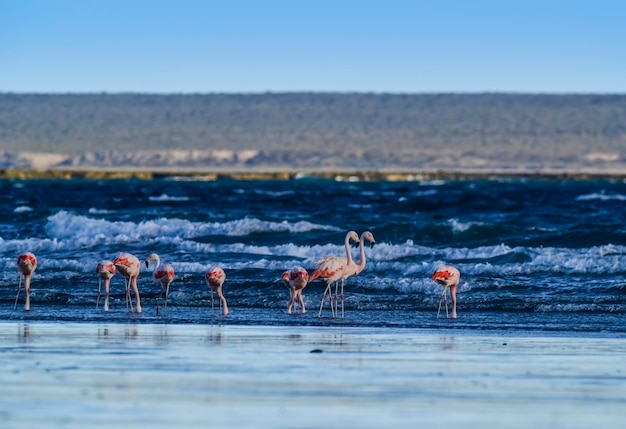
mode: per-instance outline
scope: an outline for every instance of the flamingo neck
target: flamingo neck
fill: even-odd
[[[360,261],[357,267],[357,274],[361,272],[365,267],[366,263],[365,246],[365,237],[361,237],[360,242]]]
[[[353,260],[350,250],[350,236],[348,235],[346,235],[345,240],[346,257],[347,257],[348,264],[350,264],[354,261]]]

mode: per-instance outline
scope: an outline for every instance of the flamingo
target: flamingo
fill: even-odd
[[[344,318],[344,280],[353,275],[357,275],[361,273],[364,269],[366,264],[365,245],[365,239],[370,243],[370,249],[373,248],[376,242],[373,235],[370,231],[366,231],[362,233],[358,243],[357,244],[360,248],[360,261],[358,265],[353,261],[347,265],[345,269],[341,278],[341,292],[342,314],[341,318]]]
[[[297,298],[298,299],[301,307],[301,313],[306,313],[302,292],[308,282],[309,276],[307,270],[300,266],[296,266],[283,274],[282,279],[285,284],[290,290],[290,299],[287,310],[288,315],[292,313],[292,308]]]
[[[96,306],[98,308],[100,296],[101,296],[101,289],[102,281],[104,281],[105,291],[104,311],[107,312],[109,311],[109,298],[110,280],[115,274],[117,270],[113,262],[109,260],[102,260],[97,264],[96,271],[99,277],[98,296]]]
[[[352,241],[359,242],[359,235],[354,231],[350,231],[346,234],[344,243],[346,252],[346,258],[337,256],[323,256],[316,264],[316,268],[309,278],[309,282],[314,280],[318,277],[326,281],[327,286],[323,294],[318,315],[320,318],[325,300],[326,294],[330,292],[331,294],[329,297],[332,317],[335,317],[335,310],[333,306],[332,299],[331,285],[341,279],[344,273],[345,267],[353,262],[350,250],[350,242]]]
[[[220,301],[220,307],[222,315],[226,316],[229,313],[226,299],[223,295],[222,291],[222,287],[226,277],[225,273],[223,269],[218,267],[213,267],[206,271],[205,275],[205,279],[208,285],[211,290],[212,306],[212,310],[214,305],[214,291],[216,292]]]
[[[137,278],[140,272],[140,263],[137,257],[129,253],[121,252],[116,258],[113,263],[120,273],[120,274],[128,279],[126,283],[126,295],[127,309],[130,303],[131,312],[133,311],[132,302],[130,294],[130,288],[132,284],[136,300],[136,310],[138,314],[142,312],[139,293],[137,285]]]
[[[443,289],[439,302],[437,317],[439,318],[442,300],[445,301],[446,315],[448,318],[448,302],[446,292],[449,287],[452,301],[452,318],[457,318],[456,305],[456,288],[460,280],[460,273],[458,269],[452,266],[440,266],[434,273],[431,278],[441,285]]]
[[[153,273],[153,277],[156,283],[160,284],[161,288],[161,297],[164,289],[165,289],[165,307],[167,307],[167,303],[169,292],[169,287],[174,278],[175,274],[173,267],[169,264],[161,264],[160,257],[155,253],[151,253],[145,261],[146,268],[150,267],[149,266],[150,262],[155,261],[155,265]]]
[[[30,311],[30,285],[31,277],[37,266],[37,260],[34,254],[30,252],[23,252],[18,255],[17,264],[20,274],[20,279],[18,287],[18,290],[15,302],[14,309],[16,308],[21,289],[22,277],[24,277],[25,292],[26,296],[24,311]]]

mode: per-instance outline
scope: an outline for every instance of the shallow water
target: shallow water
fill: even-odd
[[[222,266],[228,275],[224,288],[232,314],[223,323],[256,325],[324,324],[329,321],[315,319],[325,283],[311,282],[304,293],[308,314],[295,318],[284,315],[289,294],[279,280],[282,272],[298,264],[312,271],[318,258],[327,254],[344,255],[343,239],[347,230],[372,230],[377,240],[375,248],[366,250],[367,266],[362,273],[346,281],[346,325],[368,327],[439,328],[443,322],[434,319],[441,289],[429,276],[442,263],[456,264],[462,274],[458,292],[460,321],[457,328],[496,330],[500,328],[557,332],[608,332],[626,334],[626,183],[622,180],[477,180],[397,182],[345,182],[302,177],[298,180],[266,181],[111,180],[107,181],[71,180],[0,181],[0,317],[5,320],[56,321],[127,321],[123,279],[118,275],[112,279],[111,314],[96,313],[97,281],[94,268],[100,259],[113,259],[120,250],[134,253],[142,260],[154,251],[174,266],[177,274],[171,288],[168,311],[155,318],[157,307],[163,307],[159,289],[144,266],[138,280],[145,314],[132,318],[139,323],[202,323],[214,321],[203,273],[213,265]],[[40,262],[33,278],[32,313],[12,311],[18,284],[16,256],[25,249],[35,253]],[[23,293],[17,309],[23,307]]]
[[[473,334],[465,330],[260,326],[186,325],[100,323],[40,323],[0,322],[1,403],[0,420],[4,428],[155,427],[248,427],[252,428],[385,427],[448,427],[461,424],[465,427],[555,428],[622,427],[626,411],[626,371],[623,366],[626,339],[594,335],[576,336],[537,336],[523,333]]]
[[[626,347],[626,182],[606,180],[475,180],[392,183],[351,183],[303,178],[299,180],[246,182],[238,181],[192,182],[179,180],[43,181],[0,181],[0,390],[0,424],[3,428],[168,427],[390,427],[513,427],[554,428],[623,427],[626,383],[622,361]],[[346,282],[345,318],[331,318],[328,307],[317,317],[324,283],[314,281],[303,291],[308,314],[286,314],[288,291],[278,280],[284,270],[300,264],[311,272],[320,256],[345,254],[342,240],[347,230],[372,230],[378,244],[366,252],[366,270]],[[177,271],[166,309],[147,268],[138,276],[144,312],[139,315],[126,311],[123,278],[113,277],[110,313],[96,306],[98,284],[94,269],[100,259],[113,259],[120,250],[134,253],[142,260],[155,251]],[[458,319],[436,318],[440,288],[429,276],[442,263],[454,264],[461,270]],[[18,279],[16,257],[23,250],[33,251],[40,261],[32,283],[32,311],[23,311],[23,293],[14,310]],[[215,264],[228,273],[224,289],[231,311],[226,318],[213,308],[203,272]]]

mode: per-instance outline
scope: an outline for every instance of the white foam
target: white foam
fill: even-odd
[[[170,196],[166,194],[162,194],[161,196],[155,197],[152,196],[148,198],[150,201],[159,202],[175,202],[188,201],[191,199],[188,197],[184,196],[182,197]]]
[[[263,221],[255,218],[246,218],[223,222],[193,222],[182,219],[173,219],[161,218],[139,222],[110,221],[75,214],[65,211],[61,211],[49,217],[46,226],[46,232],[52,237],[60,239],[79,239],[100,237],[107,242],[107,238],[122,236],[130,240],[141,240],[159,237],[166,238],[170,237],[189,238],[211,235],[244,236],[256,233],[272,232],[303,233],[318,230],[335,231],[339,229],[333,226],[314,224],[306,221],[290,222],[286,221],[280,222]]]
[[[90,208],[88,211],[89,214],[100,215],[108,214],[112,213],[112,211],[104,209],[102,209]]]
[[[626,195],[618,194],[606,194],[602,192],[600,193],[593,193],[581,195],[576,198],[577,201],[588,201],[593,200],[608,201],[613,200],[622,201],[626,201]]]
[[[31,207],[27,206],[18,206],[12,211],[15,213],[21,213],[32,212],[33,210]]]

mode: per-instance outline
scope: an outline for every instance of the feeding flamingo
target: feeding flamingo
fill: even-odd
[[[457,318],[456,305],[456,288],[460,280],[460,273],[458,269],[452,266],[440,266],[434,273],[431,278],[441,285],[443,289],[439,302],[437,317],[439,317],[442,300],[445,301],[446,315],[448,318],[448,303],[446,291],[449,287],[452,303],[452,318]]]
[[[175,274],[173,267],[169,264],[161,264],[160,257],[156,253],[152,253],[145,261],[146,268],[150,268],[149,267],[150,262],[155,261],[155,266],[153,272],[153,277],[156,283],[158,283],[161,287],[161,297],[165,288],[165,307],[167,307],[167,303],[169,292],[169,287],[174,278]]]
[[[142,312],[139,293],[137,285],[137,278],[140,272],[140,263],[137,257],[129,253],[121,252],[113,262],[116,268],[119,270],[120,274],[128,279],[126,283],[126,295],[127,309],[130,303],[131,312],[133,311],[132,302],[130,294],[130,288],[132,284],[135,295],[136,303],[136,310],[138,314]]]
[[[226,316],[229,312],[226,299],[223,295],[222,291],[222,287],[226,277],[225,273],[223,269],[218,267],[213,267],[206,271],[205,275],[205,279],[208,285],[211,290],[212,306],[212,310],[214,305],[214,291],[216,292],[220,301],[220,307],[222,315]]]
[[[346,257],[332,256],[323,256],[316,264],[316,268],[309,278],[309,283],[319,277],[327,282],[327,286],[322,297],[318,316],[320,318],[325,300],[326,294],[329,293],[329,297],[332,317],[335,317],[335,309],[333,303],[331,287],[332,283],[339,281],[343,276],[345,267],[353,262],[350,250],[350,241],[359,242],[359,235],[354,231],[350,231],[346,234],[344,243],[346,252]]]
[[[107,312],[109,311],[109,298],[110,280],[115,274],[117,270],[113,262],[109,260],[103,260],[97,263],[96,272],[99,277],[98,296],[96,306],[98,308],[100,296],[101,296],[101,285],[104,280],[105,292],[104,311]]]
[[[20,277],[17,294],[15,302],[14,309],[16,308],[21,289],[22,277],[24,277],[25,293],[26,294],[24,310],[29,312],[30,308],[30,287],[31,277],[37,266],[37,260],[34,254],[30,252],[23,252],[18,255],[17,264],[20,273]]]
[[[290,290],[290,299],[287,310],[288,315],[292,313],[292,308],[297,298],[298,299],[301,307],[301,313],[306,313],[302,292],[308,282],[309,276],[307,271],[303,267],[297,266],[285,272],[282,277],[284,283]]]

